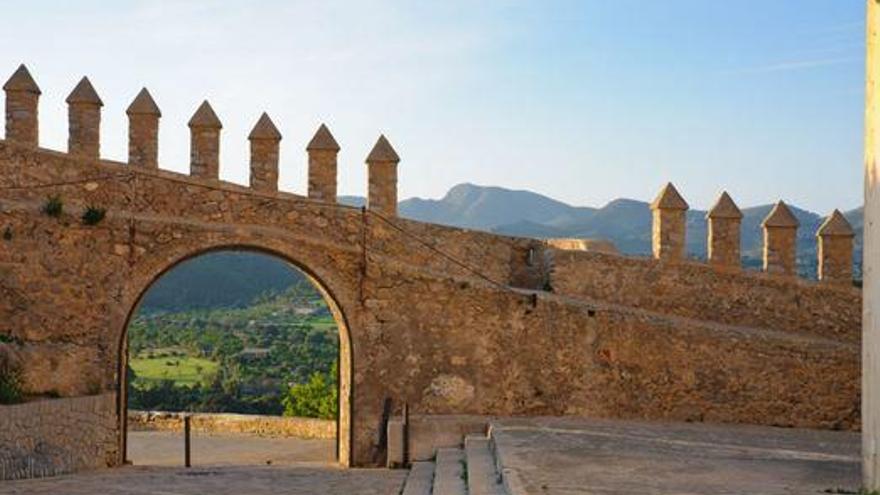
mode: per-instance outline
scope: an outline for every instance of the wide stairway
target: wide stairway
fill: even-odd
[[[438,448],[434,461],[414,462],[405,483],[403,495],[506,495],[505,491],[496,468],[495,458],[488,437],[481,435],[466,435],[463,448],[458,447]]]

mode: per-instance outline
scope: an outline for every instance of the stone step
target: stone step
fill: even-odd
[[[463,449],[459,448],[442,448],[437,450],[433,491],[433,495],[467,495],[467,490],[465,476],[465,455]]]
[[[402,495],[431,495],[434,481],[435,467],[435,463],[427,461],[413,463],[404,485]]]
[[[504,495],[504,489],[496,469],[494,455],[492,451],[489,438],[482,435],[468,435],[465,439],[465,448],[467,468],[467,483],[469,495]]]

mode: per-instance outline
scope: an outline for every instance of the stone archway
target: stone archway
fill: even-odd
[[[332,287],[319,275],[306,264],[287,252],[253,244],[219,244],[201,247],[174,257],[164,264],[157,270],[153,270],[146,283],[141,280],[130,282],[137,295],[133,304],[127,304],[128,310],[122,326],[118,333],[116,382],[117,394],[117,410],[119,430],[119,451],[125,461],[127,454],[127,378],[126,367],[128,358],[127,337],[129,324],[147,291],[164,275],[186,261],[210,253],[226,251],[243,251],[263,254],[289,264],[306,276],[313,286],[319,291],[331,312],[336,323],[338,331],[338,372],[337,383],[339,394],[336,439],[336,460],[342,465],[347,467],[352,465],[352,398],[353,394],[352,385],[353,368],[352,357],[352,344],[349,320]]]

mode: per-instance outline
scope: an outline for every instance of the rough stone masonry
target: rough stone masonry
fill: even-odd
[[[208,102],[201,104],[191,121],[191,175],[168,172],[155,166],[159,109],[145,92],[130,107],[130,163],[99,160],[100,97],[86,78],[70,96],[70,154],[38,148],[38,85],[23,66],[6,82],[6,138],[0,142],[0,333],[21,366],[25,390],[32,398],[115,396],[113,443],[100,438],[82,438],[104,465],[120,464],[123,453],[125,334],[128,319],[143,293],[158,277],[185,259],[217,249],[246,249],[275,255],[303,269],[325,293],[340,328],[340,463],[367,467],[384,463],[383,420],[407,404],[413,414],[556,415],[730,422],[853,430],[859,426],[859,289],[842,282],[852,261],[845,234],[823,248],[823,282],[800,281],[790,270],[795,247],[782,204],[766,222],[766,273],[744,272],[734,261],[739,249],[736,222],[713,225],[712,264],[683,259],[686,202],[670,184],[654,203],[654,259],[639,259],[602,252],[559,249],[590,243],[544,241],[500,236],[396,218],[398,164],[406,165],[383,136],[366,156],[369,178],[368,209],[346,207],[336,203],[337,142],[324,125],[308,146],[309,196],[277,191],[278,130],[266,114],[252,134],[252,188],[218,181],[221,122]],[[88,206],[107,210],[105,219],[93,226],[80,219]],[[55,217],[42,210],[50,196],[60,199],[64,210]],[[67,424],[61,414],[40,420],[50,432]],[[713,221],[735,217],[729,196]],[[846,231],[836,218],[833,232]]]

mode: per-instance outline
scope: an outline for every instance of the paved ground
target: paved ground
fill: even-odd
[[[298,463],[331,463],[335,461],[335,439],[323,439],[272,438],[241,434],[208,434],[194,433],[192,440],[192,461],[194,466],[239,465],[265,465],[270,461],[272,465]],[[128,435],[128,458],[137,466],[182,466],[184,458],[183,433],[162,432],[130,431]]]
[[[369,470],[352,469],[348,470],[328,466],[322,467],[288,465],[284,466],[265,466],[201,468],[133,467],[97,471],[48,479],[7,482],[0,482],[0,493],[7,495],[231,495],[301,495],[324,494],[379,495],[398,495],[407,472],[400,470],[373,469]]]
[[[859,481],[859,435],[854,433],[739,426],[609,421],[568,418],[501,419],[492,425],[502,469],[517,474],[525,495],[563,495],[576,494],[621,495],[671,494],[678,495],[802,495],[836,493],[854,493]],[[47,479],[0,483],[0,494],[57,495],[290,495],[311,494],[398,495],[407,472],[400,470],[345,470],[320,461],[333,455],[333,442],[262,438],[245,435],[198,436],[194,440],[193,457],[196,467],[188,469],[166,466],[143,466],[148,462],[173,465],[182,461],[180,434],[154,433],[130,435],[131,456],[139,465]]]
[[[527,495],[564,494],[640,495],[647,494],[704,495],[740,494],[759,495],[802,495],[828,493],[854,493],[860,478],[860,437],[856,433],[741,426],[631,422],[552,418],[500,420],[493,428],[502,469],[516,470]]]
[[[103,470],[39,480],[0,482],[0,494],[55,495],[294,495],[320,494],[398,495],[407,472],[400,470],[346,470],[335,466],[335,440],[310,440],[291,438],[268,438],[242,434],[198,434],[193,437],[192,453],[193,469],[183,469],[183,442],[181,433],[161,432],[129,432],[129,456],[135,465],[117,469]]]

